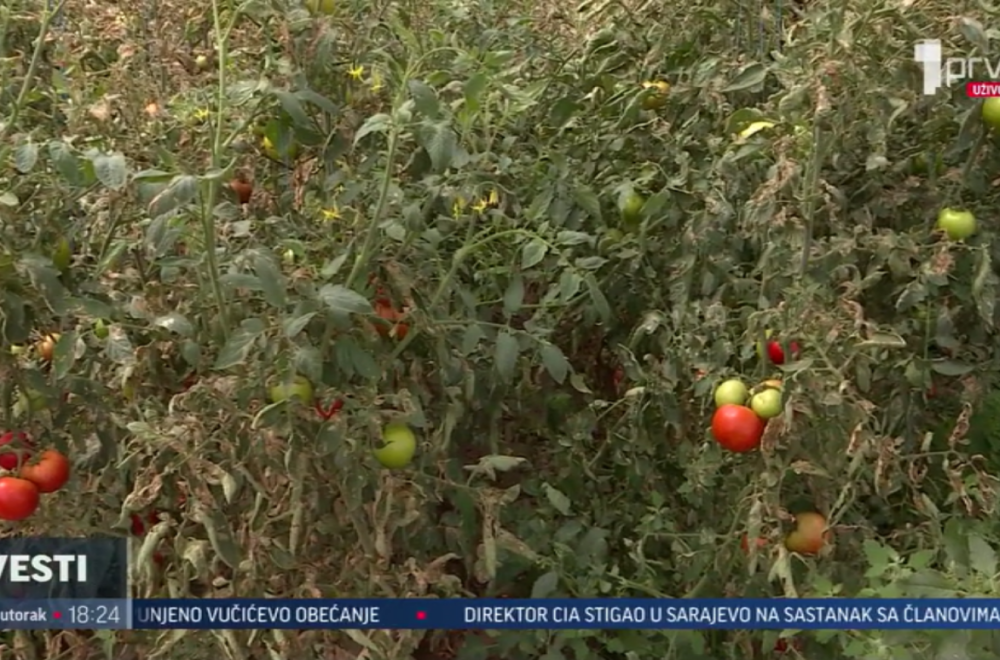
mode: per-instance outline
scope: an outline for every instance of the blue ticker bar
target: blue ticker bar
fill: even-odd
[[[788,629],[861,630],[1000,629],[1000,599],[832,599],[343,599],[301,599],[132,600],[132,622],[136,629],[586,629],[677,630],[723,629],[741,630]]]

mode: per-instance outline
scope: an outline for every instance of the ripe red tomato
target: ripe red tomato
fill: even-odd
[[[785,361],[785,353],[780,342],[772,340],[768,342],[767,347],[768,356],[771,362],[776,365],[783,365]],[[789,348],[793,358],[797,357],[800,351],[799,343],[795,342],[791,342]]]
[[[36,486],[31,482],[24,479],[12,477],[1,477],[0,482],[0,519],[11,521],[18,521],[26,519],[34,513],[39,505],[40,495]]]
[[[148,528],[160,522],[159,512],[155,510],[151,510],[147,515],[145,519],[139,514],[135,513],[131,513],[131,530],[133,535],[138,536],[144,536]]]
[[[749,540],[748,535],[744,534],[741,540],[741,548],[743,552],[748,554],[750,549],[749,546]],[[758,549],[764,548],[767,544],[767,539],[759,537],[755,539],[755,544]]]
[[[53,493],[60,489],[69,479],[70,467],[67,457],[57,450],[45,450],[40,456],[38,462],[25,465],[21,470],[21,477],[34,484],[41,493]]]
[[[801,652],[804,648],[804,644],[802,639],[794,637],[790,638],[779,638],[775,644],[774,651],[779,654],[787,653],[791,649]]]
[[[384,337],[394,337],[400,340],[404,339],[408,332],[408,324],[398,322],[406,315],[398,311],[384,299],[378,299],[375,305],[375,314],[382,320],[376,323],[376,329],[379,334]]]
[[[751,451],[759,446],[765,428],[766,422],[759,417],[749,407],[733,404],[726,404],[716,409],[711,422],[711,431],[717,442],[726,449],[739,453]]]
[[[34,446],[29,437],[24,432],[6,432],[0,438],[0,468],[7,470],[14,470],[27,461],[32,455],[30,448]]]

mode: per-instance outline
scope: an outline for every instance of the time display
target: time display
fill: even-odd
[[[58,623],[67,628],[92,629],[96,630],[103,629],[126,629],[128,624],[127,601],[78,601],[70,604],[62,612],[61,619]]]

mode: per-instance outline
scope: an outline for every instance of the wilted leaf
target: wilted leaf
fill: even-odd
[[[153,321],[154,325],[183,336],[192,336],[194,333],[194,328],[190,321],[182,314],[174,312],[162,316],[157,318]]]

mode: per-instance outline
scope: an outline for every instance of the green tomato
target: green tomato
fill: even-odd
[[[335,11],[335,0],[305,0],[305,6],[313,15],[332,15]]]
[[[782,395],[780,390],[776,389],[767,389],[751,397],[750,408],[762,419],[770,419],[779,415],[782,410]]]
[[[640,226],[642,218],[642,210],[645,204],[645,199],[637,193],[633,191],[622,196],[619,201],[619,209],[624,227],[628,230],[635,230]]]
[[[13,412],[16,417],[20,417],[29,412],[40,412],[47,409],[48,405],[45,396],[39,392],[31,389],[24,391],[18,389],[13,408]]]
[[[741,381],[737,379],[731,379],[724,382],[717,387],[714,394],[714,398],[716,406],[720,407],[727,404],[744,405],[748,395],[748,390],[745,384]]]
[[[94,335],[99,339],[106,339],[109,335],[109,329],[107,325],[103,319],[98,319],[94,322],[93,329]]]
[[[989,127],[995,130],[1000,129],[1000,97],[991,97],[984,100],[981,110],[984,123]]]
[[[956,241],[960,241],[970,237],[977,231],[977,223],[974,215],[970,211],[945,208],[939,214],[937,222],[937,228],[945,233],[950,240]]]
[[[416,438],[414,432],[404,423],[389,423],[383,430],[383,446],[372,451],[374,456],[383,467],[391,469],[400,469],[409,465],[416,452]]]
[[[72,258],[72,246],[67,238],[61,237],[57,242],[51,258],[53,263],[60,272],[66,272],[69,268]]]
[[[270,387],[269,392],[272,403],[278,403],[293,399],[297,399],[303,403],[313,403],[313,388],[309,380],[302,376],[296,376],[292,382],[288,383],[280,383]]]

